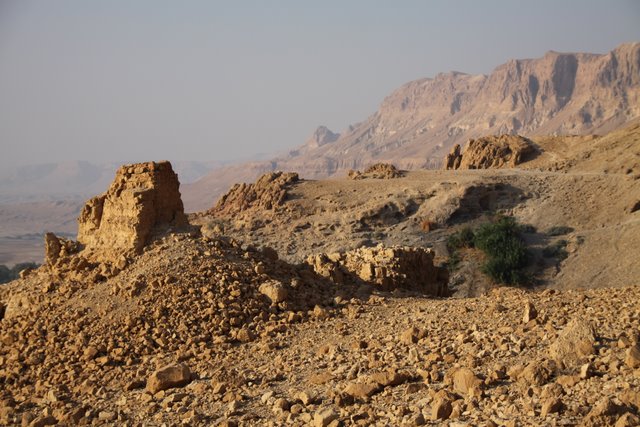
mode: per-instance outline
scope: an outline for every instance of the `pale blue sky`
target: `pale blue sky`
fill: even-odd
[[[386,94],[406,81],[452,70],[485,74],[507,59],[539,57],[549,50],[605,53],[623,42],[640,41],[640,1],[373,1],[170,1],[0,0],[0,166],[74,159],[97,161],[128,161],[165,158],[172,160],[222,160],[284,150],[301,144],[320,123],[337,132],[373,113]]]

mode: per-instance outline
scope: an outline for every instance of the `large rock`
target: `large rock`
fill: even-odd
[[[45,263],[49,266],[55,266],[60,259],[76,253],[80,250],[80,245],[76,242],[57,236],[53,233],[45,233]]]
[[[387,247],[380,245],[374,248],[362,247],[355,250],[343,253],[311,255],[307,260],[317,274],[330,278],[337,283],[342,283],[352,280],[359,280],[369,283],[386,290],[401,288],[416,290],[432,296],[443,296],[448,294],[446,270],[434,265],[433,260],[435,254],[431,249],[399,246]]]
[[[492,136],[475,139],[470,139],[463,153],[461,154],[459,145],[455,145],[452,150],[446,157],[444,163],[444,169],[490,169],[510,167],[514,167],[524,161],[536,152],[536,150],[532,142],[528,139],[518,135],[501,135],[499,136]]]
[[[596,336],[595,331],[590,322],[580,319],[574,319],[562,330],[554,343],[550,346],[549,353],[552,359],[562,366],[570,369],[577,368],[586,360],[588,356],[595,353],[595,344]]]
[[[189,368],[183,364],[172,365],[166,366],[152,373],[147,381],[146,390],[154,394],[160,391],[172,388],[185,386],[187,384],[191,381],[191,373]]]
[[[78,219],[78,241],[88,248],[103,252],[126,253],[130,251],[139,253],[146,244],[154,229],[160,226],[181,226],[187,224],[180,195],[178,178],[168,161],[125,165],[120,167],[112,184],[107,192],[91,199],[86,203]]]

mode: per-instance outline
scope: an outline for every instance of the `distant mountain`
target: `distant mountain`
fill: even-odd
[[[67,161],[65,162],[38,164],[17,167],[0,171],[0,203],[14,203],[67,200],[78,200],[82,201],[86,198],[102,192],[108,187],[117,169],[122,163],[105,163],[101,164],[84,161]],[[177,161],[172,163],[182,182],[186,183],[193,182],[202,177],[215,168],[221,166],[222,162],[186,161]]]
[[[407,83],[385,98],[378,111],[361,123],[355,125],[338,135],[321,126],[304,146],[269,161],[230,166],[215,170],[195,183],[183,186],[183,197],[187,211],[208,209],[220,194],[235,182],[252,181],[261,173],[272,170],[298,171],[305,178],[322,178],[345,173],[349,169],[360,169],[374,162],[385,161],[405,169],[430,168],[438,167],[447,151],[456,143],[464,144],[468,139],[493,134],[519,134],[524,135],[605,133],[640,115],[640,42],[622,45],[607,54],[571,53],[548,52],[543,58],[512,60],[499,66],[490,75],[473,75],[457,72],[445,73]]]

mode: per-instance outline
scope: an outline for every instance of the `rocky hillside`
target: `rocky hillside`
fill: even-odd
[[[185,206],[189,212],[210,208],[217,197],[233,183],[253,181],[265,171],[280,170],[298,171],[303,178],[319,178],[342,174],[351,169],[363,169],[370,164],[379,161],[391,162],[404,169],[432,168],[439,167],[445,154],[456,144],[464,144],[469,139],[488,135],[517,133],[526,136],[538,135],[606,133],[640,114],[640,43],[628,43],[620,46],[607,54],[569,53],[548,52],[543,58],[512,60],[499,66],[490,75],[474,75],[452,72],[410,82],[397,89],[384,100],[375,114],[337,135],[321,127],[305,145],[285,156],[268,161],[218,169],[184,190]]]
[[[365,426],[602,426],[631,427],[640,424],[640,298],[637,246],[639,232],[640,127],[635,126],[599,139],[550,138],[536,143],[541,155],[512,169],[427,171],[379,175],[380,166],[356,179],[312,182],[298,179],[296,174],[268,174],[254,184],[234,186],[212,211],[185,221],[177,177],[168,162],[123,165],[106,193],[87,201],[79,220],[79,243],[48,234],[45,265],[0,288],[0,425],[23,426],[69,425],[312,426],[316,427]],[[563,235],[574,248],[565,262],[554,265],[580,282],[596,283],[601,289],[575,290],[495,288],[475,298],[449,298],[448,271],[436,265],[437,248],[424,248],[458,227],[495,210],[530,219],[541,231],[531,231],[537,238],[554,237],[548,227],[564,225]],[[288,260],[309,254],[301,263]]]

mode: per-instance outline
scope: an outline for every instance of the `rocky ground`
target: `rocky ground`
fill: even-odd
[[[79,243],[47,235],[45,265],[0,289],[0,425],[57,425],[242,425],[344,426],[357,425],[526,426],[531,425],[640,426],[640,294],[636,248],[640,219],[638,125],[607,137],[579,140],[555,138],[534,141],[539,154],[516,169],[402,172],[383,165],[336,181],[303,181],[295,174],[272,173],[253,184],[235,186],[213,209],[185,220],[177,179],[168,163],[148,163],[121,167],[109,191],[88,201],[79,220]],[[531,226],[524,237],[535,251],[560,239],[566,240],[567,259],[554,261],[537,257],[531,269],[538,272],[537,286],[525,289],[496,287],[468,262],[457,273],[444,269],[447,236],[464,226],[483,222],[497,212],[512,215]]]

